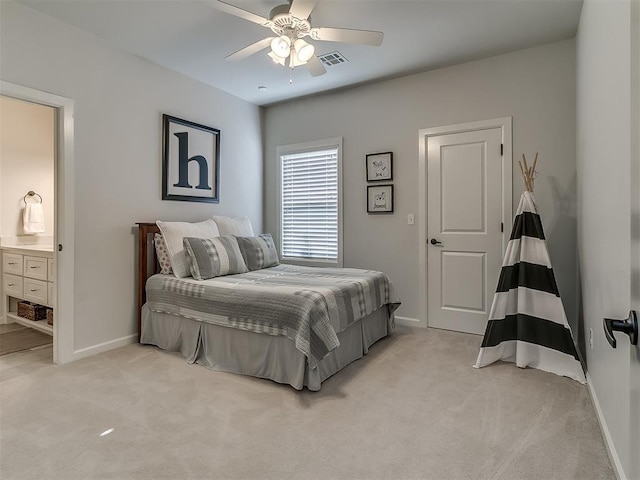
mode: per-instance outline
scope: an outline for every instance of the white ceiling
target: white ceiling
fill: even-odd
[[[292,71],[293,84],[289,82],[289,69],[273,63],[263,51],[239,62],[226,62],[224,57],[273,33],[267,28],[216,10],[208,1],[175,0],[18,0],[22,3],[103,38],[107,43],[199,80],[258,105],[266,105],[306,95],[431,69],[570,38],[575,36],[583,0],[319,0],[311,15],[312,26],[336,27],[383,31],[385,36],[381,47],[314,41],[317,55],[338,51],[350,62],[329,68],[324,76],[312,77],[303,66]],[[267,18],[271,9],[287,0],[227,0],[225,1]],[[267,91],[258,91],[259,86],[267,86]]]

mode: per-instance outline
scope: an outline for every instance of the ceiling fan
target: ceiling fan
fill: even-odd
[[[275,36],[269,36],[246,47],[226,57],[230,61],[239,61],[270,46],[271,50],[268,54],[276,63],[293,68],[302,65],[307,67],[312,76],[318,76],[327,72],[315,53],[315,47],[303,39],[307,36],[314,40],[361,44],[373,46],[381,46],[383,39],[383,33],[376,31],[321,27],[312,27],[309,16],[316,4],[316,0],[290,0],[290,4],[276,6],[271,11],[268,19],[220,0],[213,0],[212,5],[217,9],[271,29]]]

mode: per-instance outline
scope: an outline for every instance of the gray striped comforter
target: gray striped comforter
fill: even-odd
[[[307,356],[311,368],[315,368],[317,362],[340,344],[336,334],[380,307],[388,306],[390,314],[400,305],[388,277],[381,272],[356,269],[306,267],[287,265],[272,267],[241,274],[224,276],[202,281],[191,278],[180,279],[167,275],[154,275],[146,282],[147,306],[151,311],[167,313],[204,322],[266,334],[286,337],[295,342],[296,348]]]

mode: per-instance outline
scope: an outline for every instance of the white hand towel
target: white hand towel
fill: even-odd
[[[25,234],[33,234],[45,232],[44,213],[43,208],[41,203],[27,203],[24,209],[23,216],[23,229]]]

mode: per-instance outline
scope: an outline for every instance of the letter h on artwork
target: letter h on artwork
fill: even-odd
[[[165,114],[163,118],[163,169],[162,200],[193,201],[219,203],[219,162],[220,130],[170,116]]]

